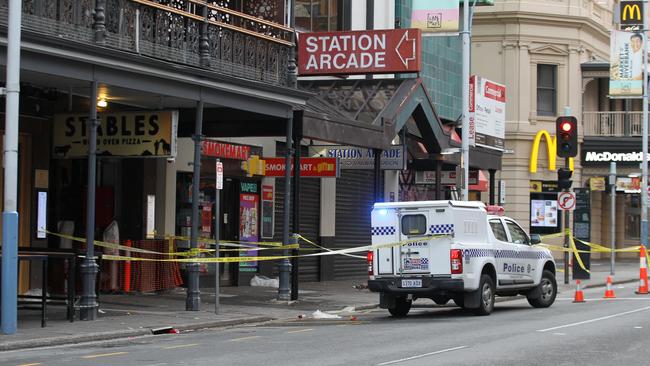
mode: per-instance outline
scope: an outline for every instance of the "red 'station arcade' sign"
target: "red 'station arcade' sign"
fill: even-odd
[[[419,72],[421,67],[421,31],[417,29],[396,29],[388,30],[304,33],[299,34],[298,45],[298,75],[357,74]]]

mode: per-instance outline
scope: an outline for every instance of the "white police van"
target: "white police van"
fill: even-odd
[[[478,315],[487,315],[492,312],[496,296],[526,295],[531,306],[541,308],[552,306],[557,292],[555,263],[550,250],[534,245],[540,243],[540,236],[534,234],[530,238],[513,219],[503,216],[503,208],[496,206],[486,206],[480,202],[444,201],[375,203],[371,218],[372,245],[377,248],[368,252],[369,290],[380,293],[380,307],[388,309],[393,316],[406,316],[413,301],[419,298],[429,298],[438,304],[446,304],[451,298],[459,307],[471,309]]]

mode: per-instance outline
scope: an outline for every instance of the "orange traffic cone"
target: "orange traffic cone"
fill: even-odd
[[[581,282],[580,280],[576,280],[576,290],[573,303],[581,303],[585,302],[583,292],[581,288]]]
[[[648,294],[648,282],[647,263],[646,250],[643,244],[640,249],[640,279],[638,291],[636,291],[636,294]]]
[[[614,291],[612,288],[612,277],[608,275],[607,280],[606,290],[605,293],[604,298],[616,298]]]

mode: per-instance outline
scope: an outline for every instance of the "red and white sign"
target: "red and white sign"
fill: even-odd
[[[505,149],[505,123],[506,91],[505,86],[488,80],[479,76],[473,75],[470,79],[469,123],[469,139],[471,146],[480,145],[500,149]]]
[[[250,156],[251,152],[251,146],[233,144],[214,141],[207,140],[201,142],[202,154],[206,156],[210,156],[218,158],[232,159],[237,160],[248,160]]]
[[[574,210],[576,202],[576,198],[574,193],[572,192],[564,191],[566,192],[561,192],[558,196],[557,203],[558,201],[558,206],[563,210],[570,210],[568,211]]]
[[[262,200],[267,201],[273,201],[274,199],[274,187],[271,185],[263,185],[262,188]]]
[[[334,32],[300,33],[298,37],[298,75],[358,74],[418,72],[421,68],[421,31],[417,29],[398,29],[394,30],[373,30]]]
[[[316,177],[320,178],[325,177],[339,177],[339,166],[337,158],[300,158],[301,162],[300,177]],[[265,175],[268,177],[284,177],[286,167],[285,158],[264,158],[266,167],[266,171]],[[292,162],[292,176],[293,174],[293,160]]]
[[[216,178],[216,189],[218,190],[222,190],[223,188],[223,163],[219,161],[218,160],[215,164]]]

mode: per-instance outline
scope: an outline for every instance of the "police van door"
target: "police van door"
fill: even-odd
[[[505,218],[504,221],[508,230],[511,244],[516,248],[517,253],[516,258],[512,260],[513,266],[511,269],[511,275],[515,285],[528,285],[533,284],[533,275],[536,269],[536,260],[533,255],[535,254],[530,247],[530,242],[528,236],[518,224],[513,221]]]
[[[428,218],[428,212],[424,210],[403,210],[399,216],[399,242],[408,241],[406,244],[395,247],[395,256],[400,259],[395,263],[397,272],[401,274],[430,274],[432,266],[430,248],[431,244],[427,236]],[[449,262],[449,253],[445,257]]]
[[[489,218],[489,224],[495,239],[495,252],[494,254],[497,267],[497,281],[498,279],[497,287],[501,288],[506,287],[513,286],[514,283],[507,267],[512,264],[509,260],[511,259],[514,250],[509,242],[508,234],[503,222],[500,218]]]

